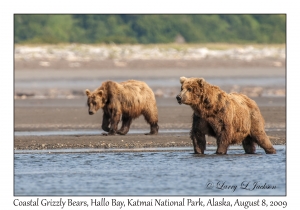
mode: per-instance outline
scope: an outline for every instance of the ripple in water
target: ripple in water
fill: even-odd
[[[84,152],[78,153],[74,152],[48,153],[15,153],[14,158],[14,195],[31,195],[35,196],[48,195],[96,195],[194,195],[286,195],[286,151],[285,146],[275,146],[278,154],[272,155],[266,155],[260,147],[254,155],[246,155],[241,148],[234,147],[228,151],[228,155],[214,155],[215,149],[208,147],[207,155],[194,155],[191,148],[180,151],[172,150],[159,152],[150,150],[147,152],[130,152],[126,151],[112,152]]]

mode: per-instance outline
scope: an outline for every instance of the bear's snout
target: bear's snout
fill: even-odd
[[[181,99],[182,99],[180,95],[177,95],[176,98],[178,103],[181,104],[182,104]]]
[[[89,111],[89,115],[93,115],[95,113],[93,111]]]

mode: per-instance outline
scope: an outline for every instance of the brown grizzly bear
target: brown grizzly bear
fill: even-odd
[[[179,104],[183,104],[190,105],[194,112],[193,115],[193,121],[190,133],[190,138],[192,139],[195,153],[203,154],[206,147],[206,142],[205,135],[215,136],[217,143],[217,149],[216,154],[226,154],[230,144],[242,143],[245,152],[249,154],[255,153],[255,143],[264,149],[267,154],[273,154],[277,153],[264,130],[264,120],[256,103],[245,95],[236,93],[226,93],[218,87],[208,83],[202,78],[190,78],[180,77],[181,91],[176,97]]]
[[[147,84],[141,81],[131,80],[119,83],[112,81],[107,81],[103,82],[101,86],[92,92],[87,89],[86,94],[88,98],[87,100],[87,104],[89,108],[89,114],[92,115],[98,111],[101,107],[103,110],[103,114],[102,129],[109,134],[103,133],[103,135],[113,135],[117,134],[124,135],[128,133],[132,120],[142,115],[143,115],[145,119],[150,125],[150,133],[146,134],[157,134],[159,129],[158,122],[158,114],[155,97],[153,92]],[[118,131],[118,124],[120,119],[122,115],[122,126]]]

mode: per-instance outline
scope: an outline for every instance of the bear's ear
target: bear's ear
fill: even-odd
[[[98,96],[102,97],[103,95],[103,90],[99,90],[101,91],[98,91]]]
[[[180,82],[182,85],[187,78],[185,77],[180,77]]]
[[[88,97],[92,94],[91,93],[89,89],[85,89],[87,90],[85,92]]]
[[[197,81],[200,87],[203,87],[205,80],[202,78],[198,79]]]

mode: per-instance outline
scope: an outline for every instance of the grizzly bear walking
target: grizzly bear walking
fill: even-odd
[[[97,112],[101,107],[103,110],[103,114],[102,129],[109,133],[103,135],[113,135],[117,134],[124,135],[128,133],[132,120],[142,115],[143,115],[145,119],[150,125],[150,133],[146,134],[157,134],[159,129],[158,122],[158,114],[155,97],[153,92],[147,84],[141,81],[131,80],[119,83],[111,81],[103,82],[101,86],[92,92],[87,89],[86,94],[88,98],[87,100],[87,104],[89,108],[89,114],[91,115]],[[118,124],[120,119],[122,115],[122,126],[118,131]]]
[[[245,152],[249,154],[255,153],[255,143],[264,149],[267,154],[273,154],[277,153],[264,130],[264,120],[256,103],[245,95],[236,93],[227,94],[218,87],[208,83],[202,78],[190,78],[180,77],[181,91],[176,97],[179,104],[183,104],[190,105],[194,112],[193,115],[193,121],[190,133],[190,138],[192,139],[195,153],[203,154],[206,147],[206,142],[205,135],[215,136],[217,140],[217,154],[226,154],[230,144],[242,143]]]

